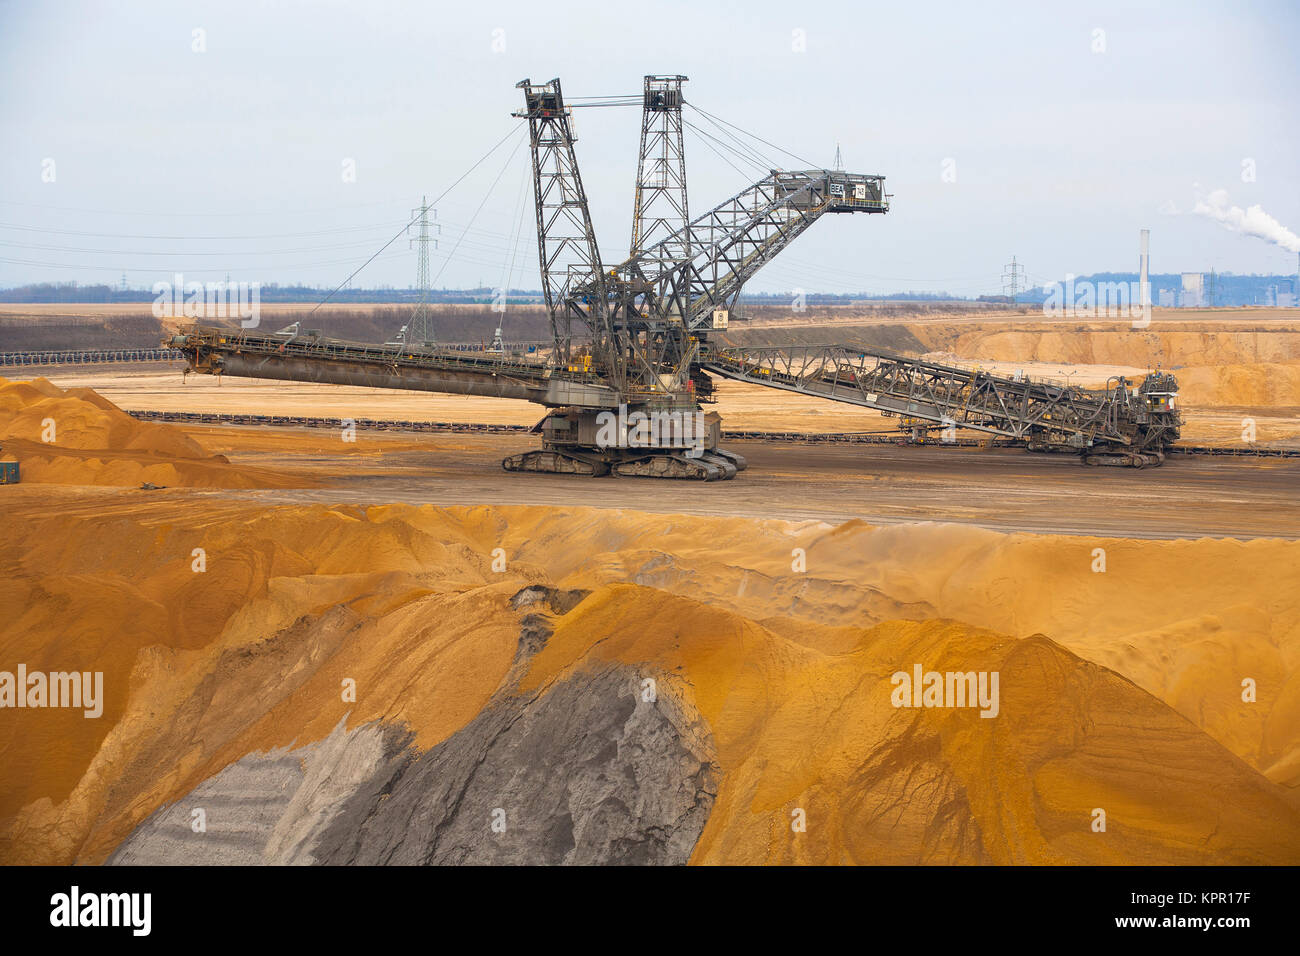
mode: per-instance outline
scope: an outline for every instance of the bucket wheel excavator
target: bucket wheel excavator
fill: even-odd
[[[603,266],[575,154],[571,121],[558,78],[545,83],[520,82],[526,106],[517,115],[529,123],[541,277],[555,345],[553,361],[563,373],[588,375],[608,388],[608,404],[554,407],[540,425],[544,447],[505,459],[506,470],[566,471],[631,476],[727,479],[746,466],[743,457],[719,448],[719,417],[700,410],[712,397],[712,383],[699,364],[710,335],[725,328],[744,283],[825,213],[886,212],[883,177],[828,170],[776,171],[700,216],[689,216],[683,136],[683,76],[648,76],[644,80],[642,123],[631,243],[628,257],[614,267]]]
[[[745,468],[744,457],[719,447],[720,417],[702,408],[714,401],[714,375],[877,409],[919,427],[964,428],[1023,440],[1033,450],[1069,451],[1097,464],[1158,464],[1179,431],[1173,376],[1151,375],[1137,388],[1120,379],[1101,392],[1033,383],[846,346],[750,350],[724,341],[743,284],[825,214],[888,212],[883,176],[824,169],[776,170],[694,219],[688,209],[684,145],[682,76],[646,76],[643,85],[641,138],[629,256],[611,267],[600,254],[574,147],[571,107],[565,104],[559,80],[518,83],[525,105],[515,115],[528,123],[540,273],[553,344],[546,362],[401,344],[373,346],[321,338],[318,333],[275,334],[199,326],[184,329],[165,343],[186,353],[191,372],[509,397],[533,401],[549,409],[536,427],[542,447],[504,458],[505,471],[722,480]]]

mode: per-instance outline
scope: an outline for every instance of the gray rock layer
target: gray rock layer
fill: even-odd
[[[408,758],[409,735],[400,729],[373,723],[346,732],[344,717],[326,740],[304,747],[247,755],[198,786],[185,798],[157,810],[129,835],[106,862],[110,865],[192,865],[307,864],[315,862],[314,843],[345,800],[376,775],[388,773],[391,764]],[[194,829],[201,818],[203,829]]]
[[[396,864],[681,864],[687,861],[714,803],[717,773],[712,741],[702,720],[661,687],[657,701],[643,700],[640,675],[622,666],[580,674],[533,698],[513,697],[500,700],[450,739],[395,771],[391,779],[357,794],[332,819],[319,840],[318,859],[323,863]]]
[[[406,729],[373,723],[346,732],[342,722],[327,739],[307,747],[246,756],[195,788],[187,797],[152,813],[114,852],[109,864],[681,864],[687,861],[706,821],[716,794],[716,755],[707,725],[663,677],[655,700],[646,700],[642,674],[622,666],[579,674],[534,695],[500,694],[472,723],[423,755],[412,748]],[[193,832],[194,809],[202,808],[206,817],[206,832]]]

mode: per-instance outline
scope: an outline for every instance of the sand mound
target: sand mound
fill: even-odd
[[[201,446],[172,426],[136,420],[89,389],[79,388],[64,390],[41,378],[27,382],[0,381],[0,439],[18,439],[39,444],[51,431],[54,437],[47,443],[63,449],[86,449],[142,452],[174,458],[197,459],[208,457]]]
[[[511,552],[545,567],[563,587],[589,587],[627,580],[678,593],[744,614],[818,650],[844,649],[852,637],[846,628],[898,619],[951,618],[1013,636],[1047,635],[1075,653],[1124,674],[1280,783],[1300,784],[1294,761],[1300,753],[1300,714],[1292,713],[1300,688],[1300,543],[1277,540],[1136,541],[1121,539],[1003,534],[967,526],[930,524],[872,527],[853,521],[830,529],[821,524],[711,519],[704,534],[700,519],[612,520],[601,512],[576,510],[563,522],[530,521],[522,515],[506,537]],[[575,555],[561,544],[565,534],[594,542],[590,554]],[[1241,701],[1241,680],[1250,677],[1263,689],[1254,704]],[[808,570],[791,574],[791,552],[803,548]],[[1096,547],[1105,550],[1106,572],[1092,571]],[[720,542],[746,542],[732,549]]]
[[[1300,544],[1281,541],[1134,541],[1011,535],[940,525],[873,527],[533,508],[265,507],[227,503],[196,516],[183,502],[151,497],[124,515],[95,503],[15,517],[0,545],[0,602],[18,610],[0,623],[0,669],[103,671],[104,715],[95,721],[70,710],[11,710],[0,724],[0,860],[100,862],[120,847],[126,859],[165,861],[190,852],[183,825],[191,792],[241,815],[213,827],[252,827],[227,849],[243,861],[599,861],[623,851],[652,860],[954,862],[1300,862],[1300,820],[1284,786],[1300,781],[1300,593]],[[967,709],[895,709],[889,677],[918,665],[938,671],[999,671],[1002,709],[994,720]],[[513,780],[518,844],[482,843],[482,825]],[[515,600],[534,584],[580,590],[564,602]],[[1258,703],[1242,703],[1241,677],[1258,681]],[[1108,572],[1090,572],[1093,547],[1107,549]],[[644,678],[658,681],[658,702],[641,698]],[[1094,808],[1108,814],[1106,834],[1091,831]],[[791,571],[792,548],[804,549],[808,570]],[[793,809],[806,811],[807,832],[790,830]],[[193,571],[193,548],[206,550],[206,571]],[[453,783],[466,802],[438,798]]]
[[[1295,860],[1300,853],[1300,815],[1280,791],[1159,702],[1110,671],[1088,664],[1041,636],[1018,640],[948,621],[892,622],[859,632],[855,648],[827,655],[789,641],[737,616],[633,586],[614,586],[594,595],[568,615],[537,657],[523,688],[612,662],[633,663],[689,694],[715,736],[722,781],[717,802],[692,859],[700,863],[1174,863]],[[999,673],[999,716],[985,720],[977,709],[894,707],[892,674],[918,665],[938,671]],[[1090,825],[1096,808],[1107,810],[1107,832],[1095,834]],[[806,833],[792,829],[795,819],[808,823]]]
[[[1019,325],[1010,329],[1005,323],[942,325],[919,324],[910,328],[927,351],[950,352],[967,358],[1009,362],[1036,361],[1091,365],[1121,365],[1149,367],[1159,364],[1166,367],[1300,362],[1300,333],[1281,329],[1234,330],[1201,330],[1165,329],[1156,324],[1146,329],[1133,329],[1121,323],[1107,327],[1094,327],[1083,321],[1076,327]]]
[[[505,671],[518,638],[517,616],[505,606],[512,586],[490,572],[491,559],[447,518],[415,524],[347,509],[238,510],[212,515],[196,527],[191,509],[176,505],[127,525],[88,506],[82,513],[24,521],[21,547],[9,537],[0,564],[15,571],[4,582],[4,606],[22,609],[0,631],[1,658],[45,670],[69,668],[104,672],[104,716],[96,721],[69,710],[16,710],[0,723],[0,752],[9,769],[0,788],[0,821],[18,812],[0,842],[0,858],[70,860],[88,839],[87,852],[102,858],[139,818],[246,753],[322,739],[345,714],[364,721],[382,716],[412,724],[426,747],[474,718]],[[356,703],[343,701],[339,687],[346,677],[359,687]],[[193,571],[193,548],[206,550],[206,571]]]
[[[41,377],[27,382],[0,379],[0,439],[7,459],[20,461],[23,481],[64,484],[139,486],[143,481],[162,486],[251,488],[258,487],[300,487],[313,484],[262,469],[233,468],[225,457],[209,455],[200,444],[172,425],[137,420],[88,388],[61,389]]]
[[[1300,364],[1259,363],[1250,365],[1220,365],[1187,367],[1177,370],[1181,401],[1186,405],[1209,406],[1248,406],[1252,407],[1275,406],[1300,407]]]
[[[1183,404],[1197,406],[1300,406],[1300,333],[1275,329],[1198,331],[1152,328],[1141,330],[1118,328],[1016,328],[994,325],[922,325],[913,329],[932,355],[958,360],[959,364],[983,361],[994,363],[1047,363],[1044,369],[1031,369],[1031,374],[1052,376],[1052,364],[1072,374],[1074,382],[1098,386],[1118,370],[1151,368],[1157,365],[1177,371]]]

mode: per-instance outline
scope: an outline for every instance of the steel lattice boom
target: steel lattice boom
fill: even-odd
[[[1173,375],[1150,375],[1136,388],[1119,376],[1098,391],[994,375],[981,371],[844,346],[817,346],[786,348],[723,348],[701,356],[701,366],[711,374],[867,407],[922,424],[965,429],[1022,440],[1032,447],[1089,450],[1094,454],[1130,455],[1146,452],[1153,458],[1140,464],[1158,464],[1163,446],[1177,438],[1181,418],[1174,406],[1177,385]]]
[[[726,319],[717,310],[730,310],[744,283],[825,213],[887,213],[889,203],[883,191],[883,177],[848,173],[832,170],[776,171],[697,218],[678,233],[620,265],[619,275],[631,295],[638,296],[642,310],[680,323],[692,333],[726,327]]]

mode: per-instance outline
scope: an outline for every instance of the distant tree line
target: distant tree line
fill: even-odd
[[[84,285],[74,282],[31,284],[0,290],[0,303],[152,303],[155,297],[151,289],[129,289],[102,284]],[[804,305],[846,305],[861,302],[925,302],[968,301],[986,303],[1011,301],[1002,295],[961,296],[946,292],[830,293],[792,290],[778,293],[742,293],[740,303],[757,306],[788,304],[797,297]],[[261,302],[317,303],[329,295],[331,304],[386,303],[411,305],[419,301],[419,292],[411,289],[373,288],[347,288],[336,292],[312,286],[271,283],[260,285]],[[1213,287],[1215,304],[1227,306],[1269,304],[1272,293],[1300,293],[1296,275],[1239,275],[1227,272],[1215,274]],[[430,301],[438,304],[491,305],[498,299],[498,290],[486,287],[462,290],[444,289],[430,291]],[[1160,291],[1173,291],[1176,304],[1182,287],[1181,274],[1151,274],[1151,301],[1158,306]],[[1075,276],[1075,282],[1137,282],[1137,273],[1106,272]],[[543,302],[543,293],[537,290],[511,289],[507,296],[509,305]],[[1040,285],[1016,294],[1016,303],[1043,303],[1049,295]],[[1202,287],[1208,291],[1208,272]]]
[[[1214,274],[1212,286],[1213,302],[1210,301],[1211,285],[1210,273],[1202,273],[1202,304],[1228,307],[1274,304],[1273,297],[1278,293],[1292,293],[1297,283],[1297,275],[1240,275],[1228,272]],[[1172,293],[1174,306],[1181,305],[1182,274],[1153,274],[1149,276],[1151,302],[1158,307],[1161,303],[1160,292]],[[1138,272],[1105,272],[1073,277],[1077,288],[1083,281],[1099,285],[1106,283],[1135,283],[1139,281]],[[1051,295],[1040,285],[1016,294],[1016,302],[1042,304]]]

